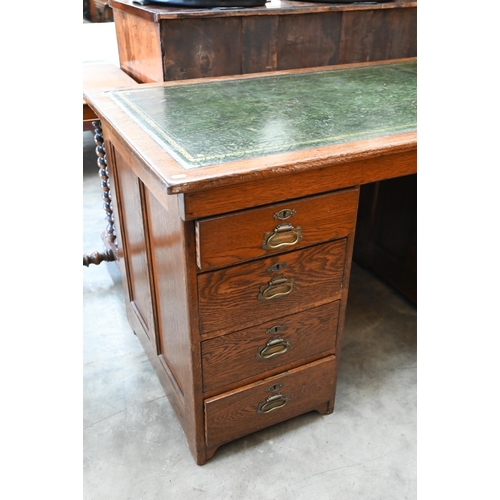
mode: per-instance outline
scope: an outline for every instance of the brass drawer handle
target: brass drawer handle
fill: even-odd
[[[274,277],[276,278],[271,279],[267,285],[263,285],[260,287],[260,291],[258,295],[258,300],[268,300],[282,296],[287,295],[292,292],[295,288],[295,282],[293,278],[285,278],[284,276]]]
[[[276,226],[273,232],[266,232],[264,235],[264,240],[262,244],[263,249],[270,250],[282,247],[292,246],[298,243],[303,238],[301,226],[294,227],[289,223]]]
[[[278,393],[267,398],[266,401],[259,403],[257,414],[266,414],[283,407],[288,403],[290,399],[287,394],[283,395]]]
[[[279,355],[284,354],[288,351],[291,346],[290,342],[286,339],[282,339],[281,337],[277,337],[279,338],[269,340],[265,346],[259,348],[256,357],[259,360],[263,360],[272,358]]]

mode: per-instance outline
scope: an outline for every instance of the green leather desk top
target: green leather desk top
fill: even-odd
[[[263,74],[246,78],[216,80],[184,84],[111,91],[107,94],[185,169],[190,169],[275,154],[415,131],[417,119],[417,62],[413,61],[386,64],[272,75]]]

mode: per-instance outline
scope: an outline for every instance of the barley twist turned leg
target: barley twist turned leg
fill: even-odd
[[[108,168],[106,160],[106,153],[104,139],[102,133],[101,125],[99,121],[93,122],[95,128],[94,140],[96,144],[97,164],[99,168],[99,175],[101,179],[101,187],[103,191],[102,197],[104,202],[103,207],[106,213],[105,219],[107,222],[105,237],[106,242],[117,251],[117,246],[112,203],[111,201]],[[113,250],[108,249],[103,252],[93,252],[90,256],[83,254],[83,265],[88,267],[90,263],[97,265],[104,261],[109,262],[116,260]]]

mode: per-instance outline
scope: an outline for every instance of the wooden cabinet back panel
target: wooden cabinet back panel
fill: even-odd
[[[201,333],[216,331],[224,333],[252,326],[274,318],[281,317],[340,298],[343,279],[346,248],[346,239],[332,242],[286,253],[249,263],[203,274],[198,276],[198,286]],[[279,266],[278,272],[273,270]]]
[[[355,228],[358,194],[358,189],[351,189],[318,196],[270,205],[266,207],[244,211],[225,216],[201,220],[196,222],[197,240],[197,253],[198,267],[204,270],[229,265],[280,252],[333,239],[347,236]],[[280,234],[281,242],[274,236],[277,226],[285,227],[288,223],[293,228]],[[295,230],[300,228],[300,236]],[[270,244],[264,245],[265,240]]]
[[[333,355],[284,373],[205,401],[206,429],[206,441],[208,447],[221,444],[298,415],[312,410],[333,398],[336,378],[336,360]],[[283,396],[282,402],[275,406],[281,406],[269,411],[272,403],[268,405],[267,410],[264,405],[271,396]],[[262,409],[259,413],[259,404]]]
[[[278,369],[286,369],[290,364],[315,355],[319,357],[322,353],[334,354],[340,301],[336,301],[322,306],[276,320],[242,331],[207,340],[202,343],[203,385],[205,391],[211,390],[231,385],[265,372]]]

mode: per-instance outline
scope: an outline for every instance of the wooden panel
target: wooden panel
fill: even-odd
[[[417,56],[417,38],[416,34],[417,24],[417,8],[402,8],[397,9],[358,11],[343,12],[339,60],[340,64],[355,62],[375,61],[400,58],[413,57]]]
[[[279,25],[277,43],[277,54],[278,70],[292,69],[331,65],[337,64],[339,59],[339,53],[342,13],[338,12],[325,12],[320,15],[314,14],[279,16]]]
[[[161,41],[164,55],[163,64],[165,81],[238,74],[242,73],[241,56],[242,49],[241,40],[241,20],[237,18],[219,18],[208,21],[204,19],[182,19],[161,22]]]
[[[151,343],[155,346],[156,342],[149,269],[148,262],[148,250],[144,226],[143,185],[128,166],[119,152],[115,149],[116,172],[118,172],[121,207],[121,225],[123,250],[126,263],[129,298],[132,307],[142,324]]]
[[[334,355],[321,360],[264,380],[205,401],[206,427],[206,441],[208,447],[216,446],[300,414],[316,409],[320,405],[327,402],[333,398],[336,378],[336,361]],[[285,405],[268,413],[258,413],[259,405],[269,398],[278,395],[288,396],[289,400]],[[274,391],[269,389],[279,385],[279,389]]]
[[[229,212],[247,207],[252,207],[274,202],[285,199],[293,199],[302,195],[309,195],[390,178],[415,173],[417,169],[416,145],[415,150],[393,155],[386,155],[361,161],[357,161],[320,168],[306,172],[299,172],[276,178],[260,179],[232,186],[222,186],[194,193],[186,193],[180,200],[183,205],[183,216],[186,220],[199,217],[204,217],[219,213]],[[276,190],[275,187],[278,182],[281,186],[286,184],[286,191]]]
[[[304,359],[334,353],[339,309],[339,301],[271,321],[249,329],[208,340],[202,343],[203,383],[204,391],[239,385],[264,372],[269,376],[302,363]],[[274,343],[279,353],[267,358],[266,355],[272,354],[271,347],[264,351],[262,356],[257,355],[270,342]]]
[[[137,311],[127,304],[127,315],[132,327],[137,334],[173,407],[186,435],[191,452],[199,464],[206,462],[204,434],[201,363],[197,309],[195,248],[193,223],[184,223],[178,213],[176,196],[167,196],[160,189],[154,192],[144,189],[140,209],[126,197],[113,197],[115,208],[120,244],[121,236],[137,230],[136,226],[147,228],[149,248],[147,264],[150,271],[149,277],[155,302],[157,334],[158,342],[152,342],[146,336],[143,323],[138,320]],[[124,171],[129,184],[142,184],[138,178],[143,172],[144,166],[130,150],[114,136],[113,132],[106,128],[105,133],[110,163],[110,173],[114,173],[112,188],[120,186]],[[130,268],[124,268],[123,276],[129,281],[132,277]],[[120,249],[117,254],[119,258],[118,264],[123,268],[123,260]],[[127,217],[128,213],[136,211],[133,217]],[[137,221],[141,216],[145,223]],[[126,287],[126,297],[130,287]]]
[[[198,267],[204,270],[236,263],[272,254],[345,236],[355,228],[358,194],[357,189],[353,189],[320,196],[291,201],[221,217],[196,221]],[[296,212],[282,221],[277,218],[283,210]],[[294,228],[281,233],[275,233],[278,226],[285,227],[288,223]],[[263,248],[263,242],[271,238],[270,245],[278,248]],[[282,243],[274,242],[275,237],[284,239]],[[298,232],[300,227],[300,237]]]
[[[344,271],[346,239],[332,242],[286,253],[249,263],[203,274],[198,277],[198,285],[201,333],[216,331],[222,333],[248,327],[287,314],[291,314],[310,307],[338,299],[340,295]],[[289,280],[293,279],[296,287],[291,290],[291,284],[277,285],[270,281],[282,276]],[[266,296],[274,295],[274,298],[258,300],[259,292],[266,289]],[[286,264],[286,269],[279,271],[272,271],[271,266],[278,264]]]
[[[148,192],[147,200],[148,208],[152,261],[154,268],[158,312],[159,334],[159,344],[158,354],[162,355],[180,391],[184,393],[185,389],[190,378],[190,337],[186,334],[189,330],[188,315],[186,308],[186,290],[178,285],[184,282],[184,274],[185,258],[184,254],[182,225],[175,213],[169,212]]]
[[[114,10],[114,17],[118,46],[120,65],[121,68],[138,83],[143,83],[163,81],[163,76],[161,60],[161,49],[159,37],[159,26],[140,17],[118,10]]]
[[[277,58],[278,16],[254,16],[242,18],[242,74],[257,72],[272,71],[278,70]]]

